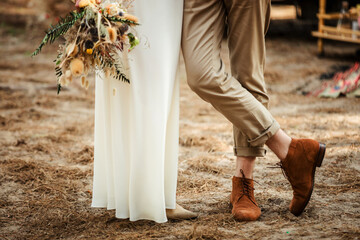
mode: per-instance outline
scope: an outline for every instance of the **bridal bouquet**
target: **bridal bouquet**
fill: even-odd
[[[47,43],[52,43],[62,35],[65,39],[65,43],[59,46],[58,56],[55,61],[56,66],[55,68],[58,85],[58,95],[62,86],[66,86],[75,78],[80,79],[83,87],[88,88],[89,82],[86,78],[89,73],[98,70],[102,70],[107,77],[112,76],[115,78],[129,83],[130,81],[124,73],[124,70],[121,57],[123,52],[132,50],[140,42],[132,30],[134,26],[138,25],[138,19],[134,16],[127,13],[131,0],[110,0],[81,0],[79,4],[79,11],[71,12],[66,18],[61,18],[57,25],[50,27],[40,45],[32,55],[33,56],[38,55]]]

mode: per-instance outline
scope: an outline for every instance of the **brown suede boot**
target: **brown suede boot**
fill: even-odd
[[[233,177],[232,182],[233,183],[232,187],[232,191],[230,199],[230,204],[232,207],[232,213],[235,219],[239,221],[253,221],[258,219],[261,215],[261,211],[256,202],[254,196],[254,184],[252,179],[246,179],[242,171],[243,177]]]
[[[326,148],[325,144],[323,144],[311,139],[292,139],[287,156],[280,164],[293,189],[293,198],[290,204],[289,209],[295,216],[299,216],[303,212],[309,201],[313,190],[315,173],[316,167],[320,167],[322,163],[325,153]]]

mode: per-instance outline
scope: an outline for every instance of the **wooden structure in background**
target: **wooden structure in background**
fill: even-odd
[[[347,29],[330,26],[325,25],[325,20],[337,20],[344,17],[342,13],[326,13],[326,0],[319,0],[319,12],[317,16],[319,20],[319,26],[318,31],[311,32],[313,36],[318,37],[318,51],[320,55],[324,54],[324,50],[323,39],[328,39],[347,42],[360,44],[360,31],[356,30]],[[350,19],[353,18],[357,18],[357,13],[356,15],[348,13],[344,15],[345,17]]]
[[[47,29],[49,24],[56,24],[57,18],[61,16],[64,17],[71,11],[75,9],[74,3],[68,0],[0,0],[0,24],[8,24],[13,26],[24,27],[35,26],[41,29]]]
[[[0,8],[0,23],[8,23],[14,25],[24,26],[30,21],[34,21],[37,17],[37,12],[33,9],[28,8],[20,6],[18,6],[6,3],[1,3]]]

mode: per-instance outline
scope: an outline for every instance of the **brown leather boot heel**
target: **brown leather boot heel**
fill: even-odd
[[[326,148],[325,144],[323,144],[311,139],[292,139],[288,153],[286,157],[280,164],[283,169],[285,174],[291,185],[293,189],[293,198],[290,204],[289,209],[295,216],[299,216],[303,212],[309,201],[313,192],[314,182],[316,167],[321,167],[325,154]]]
[[[258,219],[261,215],[261,211],[256,202],[254,196],[254,184],[252,179],[246,179],[243,173],[243,177],[233,177],[232,181],[233,183],[232,188],[232,192],[230,198],[230,207],[232,207],[232,213],[235,219],[239,221],[253,221]]]

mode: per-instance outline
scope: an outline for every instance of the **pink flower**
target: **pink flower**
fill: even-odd
[[[79,7],[79,4],[81,0],[76,0],[76,2],[75,7]]]

